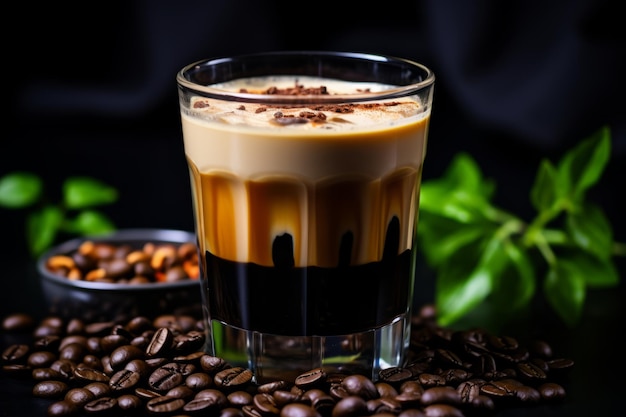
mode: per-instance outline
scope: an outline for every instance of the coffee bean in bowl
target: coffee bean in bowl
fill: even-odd
[[[201,301],[197,247],[194,234],[186,231],[163,229],[122,229],[106,235],[72,239],[50,249],[38,259],[37,267],[50,314],[66,317],[80,316],[92,320],[114,320],[141,315],[151,316],[182,310],[200,309]]]

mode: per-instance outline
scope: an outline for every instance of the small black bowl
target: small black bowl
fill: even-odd
[[[201,287],[199,279],[185,279],[172,282],[153,282],[136,284],[111,282],[95,282],[84,280],[73,280],[50,271],[47,266],[48,259],[56,255],[67,255],[73,253],[86,241],[109,243],[116,246],[127,245],[139,250],[147,243],[161,244],[167,243],[179,246],[185,243],[195,243],[194,233],[184,231],[164,229],[122,229],[106,235],[72,239],[50,249],[37,260],[37,269],[40,275],[43,293],[48,305],[49,314],[67,318],[79,318],[89,321],[127,320],[134,317],[141,316],[152,318],[165,314],[191,314],[201,317]]]

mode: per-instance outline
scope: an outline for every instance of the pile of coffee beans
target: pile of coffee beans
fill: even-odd
[[[512,337],[495,336],[484,331],[453,331],[436,326],[433,309],[427,306],[414,318],[410,359],[407,366],[382,370],[376,381],[359,374],[312,369],[291,381],[277,380],[257,385],[250,370],[233,366],[202,351],[205,340],[203,321],[190,315],[162,315],[152,319],[140,315],[124,323],[108,322],[85,323],[80,319],[62,320],[56,317],[49,317],[37,322],[25,314],[14,314],[3,318],[3,330],[9,333],[27,330],[33,334],[32,343],[7,346],[2,353],[2,371],[12,377],[33,379],[33,396],[50,400],[47,416],[104,415],[138,415],[256,417],[342,417],[365,416],[432,417],[488,415],[505,407],[520,407],[562,401],[566,394],[563,381],[574,364],[571,359],[556,357],[545,341],[536,341],[524,346]]]
[[[69,253],[54,255],[47,259],[45,266],[48,271],[71,280],[81,280],[97,282],[137,284],[167,282],[173,282],[188,279],[198,279],[199,273],[197,246],[191,242],[180,244],[148,242],[138,249],[126,243],[96,242],[88,240]]]

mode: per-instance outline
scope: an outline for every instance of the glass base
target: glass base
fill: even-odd
[[[207,353],[224,359],[232,366],[248,368],[254,373],[254,382],[258,384],[279,380],[292,381],[301,374],[316,368],[322,368],[326,373],[338,372],[363,374],[374,381],[378,380],[379,371],[390,367],[403,366],[410,341],[410,313],[397,317],[385,326],[361,333],[331,336],[283,336],[249,331],[234,327],[218,321],[212,321],[209,327],[209,335],[205,349]]]

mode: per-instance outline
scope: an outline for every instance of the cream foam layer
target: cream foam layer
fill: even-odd
[[[404,98],[401,103],[390,106],[359,107],[352,113],[341,113],[304,107],[296,109],[270,108],[257,113],[260,105],[233,103],[194,98],[189,109],[182,109],[182,129],[194,192],[195,210],[201,249],[224,259],[268,266],[273,264],[272,245],[276,237],[285,234],[292,236],[295,266],[337,266],[344,236],[348,231],[353,237],[350,259],[351,264],[360,265],[380,260],[384,251],[388,226],[393,217],[399,220],[398,254],[412,247],[421,169],[425,152],[429,112],[424,110],[417,101]],[[323,111],[326,118],[324,122],[278,125],[271,121],[278,110],[284,114]],[[330,83],[325,80],[307,80],[307,86],[326,85],[332,91],[354,91],[364,85]],[[275,79],[262,87],[281,86]],[[290,80],[281,87],[294,86],[294,80]],[[243,85],[231,86],[235,92]],[[253,89],[247,83],[244,88]]]
[[[302,177],[315,181],[342,173],[353,172],[373,178],[379,177],[400,166],[419,167],[424,158],[429,110],[424,110],[420,102],[410,98],[377,103],[372,106],[361,105],[354,107],[350,113],[337,112],[325,108],[321,109],[310,106],[290,107],[223,101],[193,96],[189,108],[182,108],[182,124],[186,155],[200,172],[221,171],[233,173],[242,178],[253,178],[275,174]],[[258,93],[272,86],[279,88],[293,87],[297,82],[307,87],[325,86],[331,95],[382,91],[392,87],[379,84],[354,83],[318,78],[267,77],[239,80],[213,87],[233,92],[245,89],[251,93]],[[299,117],[301,111],[316,114],[323,113],[324,120],[315,119],[307,123],[279,124],[275,121],[277,111],[285,117]]]

